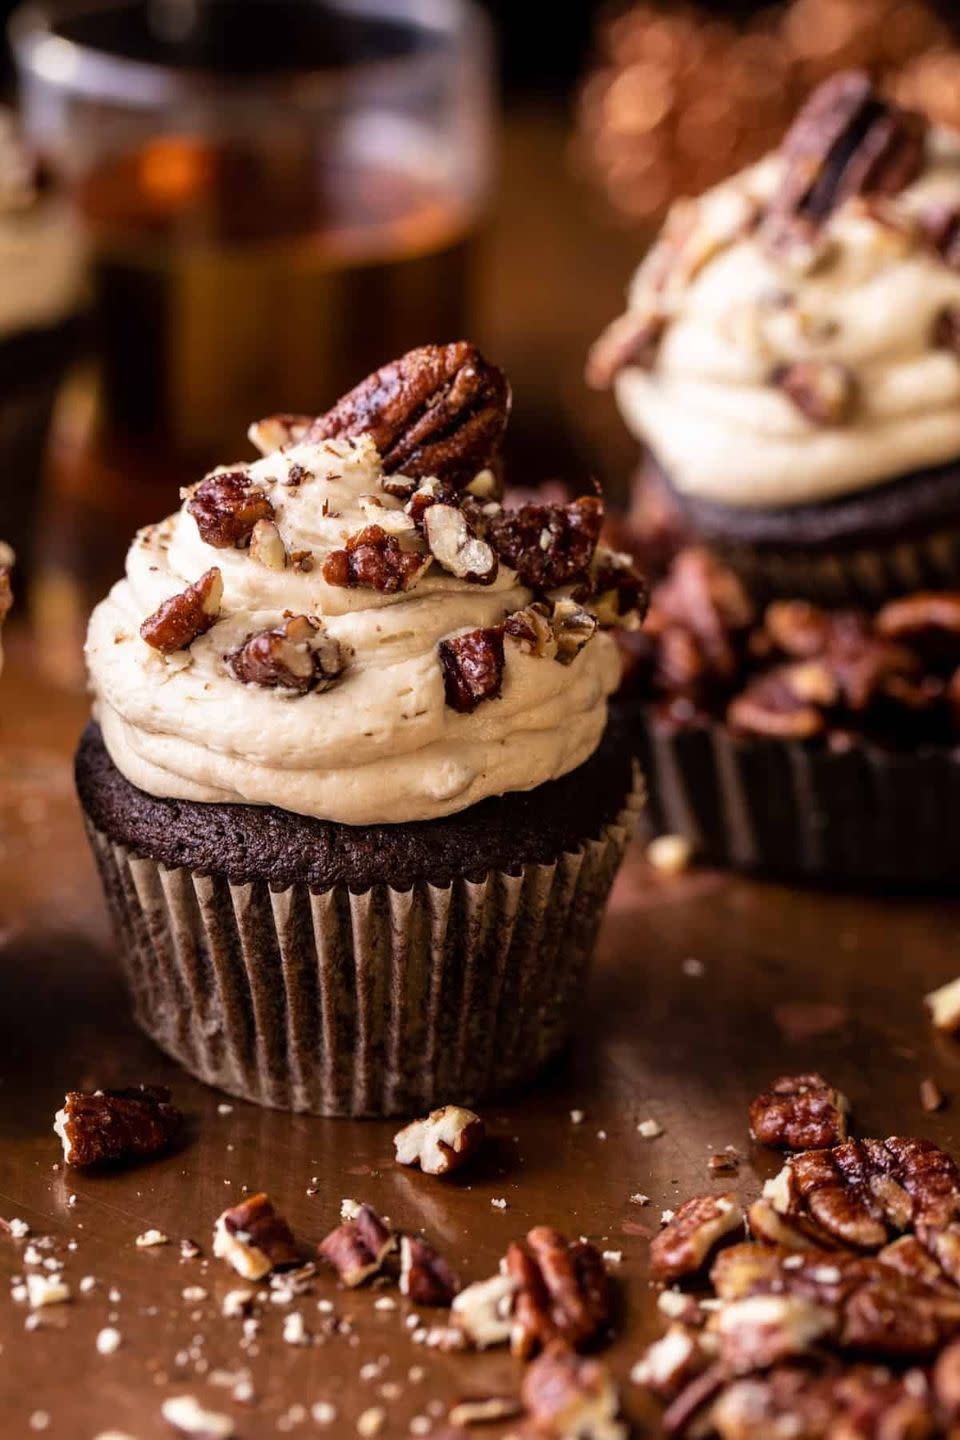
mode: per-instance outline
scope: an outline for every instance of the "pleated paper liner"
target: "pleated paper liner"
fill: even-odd
[[[648,706],[631,706],[637,752],[646,772],[649,793],[647,816],[655,833],[680,833],[690,840],[699,859],[707,863],[823,882],[904,889],[955,890],[960,879],[960,755],[945,748],[906,753],[887,752],[861,741],[837,752],[813,743],[737,736],[722,724],[706,723],[677,728]]]
[[[112,914],[137,1021],[159,1046],[205,1083],[266,1106],[331,1115],[410,1114],[450,1100],[468,1104],[529,1078],[566,1044],[585,981],[603,909],[644,797],[639,776],[616,821],[552,864],[529,864],[516,874],[492,871],[477,883],[461,878],[443,887],[421,882],[404,891],[382,884],[356,895],[345,886],[315,892],[303,883],[272,891],[266,882],[239,884],[140,858],[87,823]]]

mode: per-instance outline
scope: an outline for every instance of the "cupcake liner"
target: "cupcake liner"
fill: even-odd
[[[960,529],[900,541],[884,547],[829,551],[805,550],[779,550],[772,546],[753,547],[712,539],[707,542],[737,573],[752,595],[761,600],[776,598],[801,598],[829,605],[861,605],[876,606],[891,598],[920,590],[960,587]]]
[[[680,833],[690,840],[698,857],[707,863],[829,882],[932,890],[955,889],[960,876],[960,755],[945,748],[893,754],[861,741],[835,752],[808,742],[742,737],[716,722],[677,728],[646,705],[633,708],[635,742],[649,782],[649,822],[659,832]]]
[[[405,891],[381,884],[359,894],[342,885],[315,893],[304,883],[273,891],[265,881],[235,885],[222,876],[168,868],[115,842],[88,821],[88,831],[113,917],[137,1021],[158,1045],[204,1082],[265,1106],[330,1115],[408,1114],[446,1101],[473,1102],[532,1076],[569,1038],[605,903],[644,798],[639,775],[615,822],[551,864],[529,864],[516,874],[492,870],[479,882],[460,878],[445,887],[422,882]]]

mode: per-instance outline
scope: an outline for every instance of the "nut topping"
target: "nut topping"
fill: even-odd
[[[502,510],[487,519],[486,538],[504,563],[514,570],[523,584],[541,593],[587,579],[598,541],[603,520],[603,503],[595,496],[584,496],[566,505],[525,505],[513,510]]]
[[[54,1129],[62,1141],[64,1160],[68,1166],[84,1168],[106,1162],[128,1161],[149,1158],[168,1149],[181,1130],[183,1118],[180,1112],[171,1102],[170,1091],[164,1087],[140,1086],[117,1090],[99,1090],[93,1093],[69,1092],[55,1118]]]
[[[396,1238],[373,1208],[366,1204],[357,1206],[352,1214],[323,1240],[318,1248],[319,1255],[335,1269],[342,1284],[349,1288],[355,1288],[380,1272],[388,1255],[397,1249]]]
[[[431,1306],[450,1306],[459,1289],[459,1282],[444,1259],[427,1243],[417,1238],[404,1235],[400,1243],[400,1291],[415,1304]]]
[[[249,544],[256,523],[260,520],[274,520],[274,509],[263,490],[251,484],[248,473],[244,470],[214,472],[198,485],[187,502],[186,510],[193,516],[203,541],[216,549],[241,548]]]
[[[249,427],[248,438],[262,456],[267,456],[289,445],[298,443],[304,439],[312,422],[311,417],[293,414],[279,413],[254,423]]]
[[[625,1440],[627,1429],[616,1420],[620,1409],[619,1396],[610,1374],[599,1361],[581,1358],[560,1341],[549,1344],[541,1356],[530,1365],[524,1376],[521,1388],[521,1399],[536,1434],[560,1440]]]
[[[224,1211],[217,1219],[214,1230],[213,1254],[228,1262],[243,1278],[254,1281],[261,1279],[275,1269],[299,1265],[303,1256],[285,1219],[278,1214],[266,1193],[259,1193]]]
[[[771,374],[771,384],[780,389],[802,415],[813,424],[819,426],[836,426],[844,424],[851,418],[856,400],[856,381],[851,371],[837,361],[802,360],[777,367]]]
[[[380,453],[385,473],[418,479],[433,476],[462,488],[493,459],[506,425],[510,407],[510,389],[502,372],[484,360],[475,347],[463,341],[443,346],[429,345],[413,350],[371,375],[312,424],[306,438],[311,441],[370,434]]]
[[[258,520],[253,528],[250,541],[250,557],[270,570],[280,571],[285,568],[287,561],[286,551],[279,529],[272,520]]]
[[[629,555],[612,551],[604,546],[597,546],[588,588],[578,589],[573,597],[586,606],[596,617],[601,627],[607,628],[618,625],[628,629],[638,628],[647,610],[648,594],[646,582]]]
[[[424,530],[431,556],[444,570],[460,579],[488,586],[496,579],[499,566],[497,556],[486,541],[471,533],[465,512],[459,507],[435,502],[427,508],[424,514]]]
[[[743,1225],[743,1213],[734,1193],[718,1195],[704,1195],[692,1198],[683,1203],[663,1229],[650,1243],[651,1272],[656,1280],[671,1282],[700,1270],[711,1252],[724,1238]]]
[[[549,609],[541,602],[534,602],[529,606],[511,613],[503,623],[504,634],[516,643],[522,653],[542,658],[556,654],[556,642]]]
[[[340,587],[364,587],[388,594],[406,590],[418,579],[428,563],[424,556],[416,552],[403,550],[396,536],[389,534],[378,524],[368,526],[348,539],[344,548],[330,553],[323,564],[323,577],[327,584]]]
[[[953,270],[960,270],[960,208],[940,203],[927,207],[920,215],[919,220],[922,233],[925,238],[948,267]]]
[[[847,1098],[816,1073],[795,1076],[783,1076],[776,1080],[769,1091],[758,1096],[750,1105],[750,1131],[753,1138],[763,1145],[792,1150],[830,1147],[846,1139],[849,1104]]]
[[[513,1325],[512,1317],[514,1300],[517,1290],[517,1281],[507,1274],[498,1274],[485,1281],[477,1282],[460,1291],[452,1303],[451,1320],[459,1326],[472,1344],[481,1349],[507,1343],[511,1337]]]
[[[468,632],[440,640],[437,648],[443,679],[446,704],[459,713],[472,713],[481,702],[499,697],[501,691],[505,660],[502,628],[479,628]]]
[[[303,615],[292,616],[276,627],[251,636],[240,648],[225,658],[234,676],[243,683],[288,690],[300,695],[329,689],[346,667],[346,657],[338,641],[327,633],[318,621]]]
[[[531,1230],[526,1237],[529,1250],[517,1243],[511,1244],[503,1262],[504,1273],[517,1284],[511,1345],[514,1354],[526,1359],[556,1339],[580,1350],[595,1341],[609,1322],[611,1305],[610,1286],[601,1255],[593,1245],[583,1241],[571,1242],[551,1227],[540,1226]]]
[[[470,1110],[448,1104],[433,1111],[424,1119],[412,1122],[398,1132],[394,1138],[396,1158],[400,1164],[411,1166],[418,1165],[425,1174],[442,1176],[460,1168],[472,1158],[482,1146],[485,1135],[485,1126],[480,1117]]]
[[[622,370],[632,366],[649,371],[654,367],[667,324],[666,317],[656,312],[629,310],[612,322],[591,348],[587,360],[585,375],[587,385],[596,390],[607,389]]]
[[[223,584],[221,572],[217,567],[213,567],[183,591],[167,599],[140,627],[140,635],[145,642],[164,655],[187,649],[193,641],[212,627],[219,615],[223,596]]]
[[[570,665],[596,633],[599,627],[597,618],[572,599],[561,599],[554,606],[552,627],[556,643],[555,659],[561,664]]]

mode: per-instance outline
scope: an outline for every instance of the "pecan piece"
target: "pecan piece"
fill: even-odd
[[[264,491],[251,483],[247,470],[215,471],[198,485],[188,500],[186,509],[194,518],[202,540],[214,548],[242,548],[249,543],[254,527],[259,520],[274,520],[274,508]]]
[[[481,702],[499,697],[501,692],[505,659],[502,627],[492,628],[481,628],[441,640],[437,648],[443,679],[446,704],[459,713],[472,713]]]
[[[396,1238],[381,1218],[369,1205],[359,1205],[353,1209],[352,1215],[326,1237],[318,1247],[319,1254],[336,1270],[341,1283],[350,1288],[355,1288],[380,1272],[386,1259],[397,1247]]]
[[[318,621],[303,615],[288,617],[280,626],[250,636],[239,649],[226,656],[226,662],[236,678],[243,683],[288,690],[300,695],[329,688],[346,668],[346,657],[338,641],[327,633]]]
[[[434,502],[423,513],[424,531],[428,547],[433,558],[443,569],[457,578],[488,586],[496,579],[499,566],[497,556],[487,542],[472,532],[465,513],[461,507]]]
[[[508,615],[503,624],[504,634],[517,644],[522,653],[542,658],[556,653],[556,643],[549,608],[541,602],[534,602],[530,605]]]
[[[940,203],[926,207],[920,212],[919,222],[922,235],[932,246],[935,251],[950,269],[960,270],[960,208],[953,205]]]
[[[762,1145],[792,1150],[830,1147],[846,1139],[849,1102],[844,1094],[831,1086],[819,1073],[777,1078],[769,1090],[754,1098],[749,1111],[751,1136]]]
[[[145,642],[164,655],[187,649],[194,640],[211,628],[219,616],[223,595],[223,582],[220,569],[213,567],[183,591],[167,599],[140,627],[140,635]]]
[[[832,1333],[836,1324],[836,1308],[800,1294],[775,1294],[759,1293],[725,1304],[710,1320],[707,1331],[718,1340],[721,1360],[736,1374],[766,1368],[786,1359],[806,1355],[820,1341]]]
[[[596,617],[601,627],[619,626],[628,629],[638,628],[646,614],[649,596],[645,579],[635,565],[630,555],[612,551],[604,546],[597,546],[588,585],[575,591],[573,598],[586,606]]]
[[[717,692],[726,692],[738,676],[747,631],[754,618],[753,606],[736,574],[716,561],[709,551],[701,547],[688,547],[676,557],[665,579],[653,589],[646,630],[654,645],[654,685],[667,694],[683,696],[702,704]]]
[[[611,1303],[610,1286],[601,1255],[593,1245],[583,1241],[571,1242],[551,1227],[539,1226],[527,1233],[528,1250],[518,1243],[511,1244],[503,1262],[504,1272],[517,1284],[511,1345],[515,1354],[527,1359],[555,1338],[577,1349],[584,1348],[597,1339],[610,1320]]]
[[[881,639],[908,646],[911,651],[918,651],[926,663],[941,673],[951,673],[960,662],[960,592],[919,592],[887,603],[878,612],[874,621],[876,632]]]
[[[919,1371],[897,1376],[885,1367],[870,1365],[821,1369],[789,1363],[775,1367],[766,1374],[732,1379],[713,1400],[706,1418],[710,1432],[722,1440],[842,1440],[903,1440],[907,1437],[931,1437],[940,1432],[925,1377]]]
[[[368,526],[348,539],[344,548],[330,553],[323,564],[323,579],[332,586],[353,588],[364,587],[388,594],[405,590],[418,579],[428,562],[419,552],[403,550],[397,537],[388,533],[378,524]]]
[[[666,1333],[648,1347],[631,1372],[631,1380],[665,1401],[673,1399],[707,1365],[707,1357],[699,1331],[687,1325],[677,1323],[670,1326]],[[670,1291],[666,1294],[680,1293]]]
[[[538,592],[549,591],[573,582],[582,582],[587,579],[598,542],[603,519],[603,504],[596,496],[584,496],[566,505],[527,504],[514,510],[502,510],[487,519],[486,538],[501,560],[516,572],[521,583]]]
[[[684,1276],[695,1274],[701,1269],[710,1254],[724,1238],[743,1225],[743,1212],[734,1193],[693,1197],[683,1203],[663,1229],[650,1243],[651,1272],[655,1279],[662,1281],[674,1281]]]
[[[629,310],[610,324],[589,351],[585,372],[586,383],[591,388],[599,390],[607,389],[622,370],[631,367],[653,370],[667,325],[666,317],[654,311]]]
[[[434,1248],[418,1238],[404,1235],[400,1243],[400,1291],[416,1304],[431,1306],[450,1306],[459,1289],[459,1282],[447,1263]]]
[[[600,627],[597,618],[571,598],[557,600],[553,610],[552,626],[556,644],[555,660],[561,664],[570,666]]]
[[[935,1028],[949,1034],[955,1034],[960,1028],[960,976],[926,995],[925,1002],[931,1014],[931,1022]]]
[[[484,360],[476,348],[464,341],[442,346],[430,344],[411,351],[368,377],[311,425],[306,439],[313,441],[370,434],[381,456],[385,473],[415,480],[433,476],[462,488],[493,459],[505,429],[510,409],[510,389],[502,372]]]
[[[620,1406],[619,1394],[609,1372],[599,1361],[582,1358],[560,1341],[550,1343],[541,1356],[528,1367],[521,1386],[521,1400],[536,1434],[562,1440],[575,1436],[580,1440],[625,1440],[626,1428],[617,1422]]]
[[[762,674],[750,681],[743,691],[730,702],[727,711],[727,720],[731,727],[746,734],[773,737],[786,740],[805,740],[821,734],[826,728],[826,720],[818,706],[801,698],[791,684],[789,672],[783,669]]]
[[[127,1161],[151,1157],[169,1148],[181,1131],[183,1115],[171,1102],[170,1092],[166,1087],[141,1086],[94,1092],[67,1092],[63,1106],[56,1114],[53,1128],[62,1141],[65,1164],[78,1168],[84,1168],[106,1162]]]
[[[507,1343],[512,1335],[514,1298],[517,1290],[517,1283],[510,1275],[498,1274],[485,1281],[476,1282],[459,1292],[452,1304],[451,1318],[463,1331],[469,1341],[479,1349]]]
[[[800,413],[813,424],[819,426],[839,426],[851,418],[856,398],[856,384],[853,374],[847,367],[835,361],[803,360],[780,366],[771,372],[770,383],[782,391]]]
[[[276,1211],[270,1198],[264,1193],[258,1193],[225,1210],[217,1219],[214,1230],[213,1254],[227,1261],[244,1279],[257,1281],[275,1269],[300,1265],[303,1256],[285,1219]]]
[[[251,424],[248,431],[248,438],[261,455],[267,456],[287,446],[302,441],[306,435],[312,423],[311,417],[287,413],[278,413]]]
[[[251,533],[249,550],[251,558],[271,570],[280,571],[286,567],[287,559],[286,550],[279,529],[272,520],[258,520]]]
[[[480,1117],[470,1110],[448,1104],[435,1110],[424,1119],[412,1122],[399,1131],[394,1138],[396,1158],[400,1164],[419,1167],[426,1175],[442,1176],[460,1168],[470,1160],[482,1146],[485,1136],[485,1126]]]
[[[161,1404],[161,1415],[165,1422],[180,1435],[192,1440],[232,1440],[237,1431],[232,1417],[224,1413],[207,1409],[192,1395],[181,1395],[167,1398]]]

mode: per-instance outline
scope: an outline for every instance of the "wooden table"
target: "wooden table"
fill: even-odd
[[[248,1187],[267,1189],[305,1242],[316,1243],[337,1221],[342,1196],[368,1200],[401,1227],[422,1228],[467,1281],[491,1275],[508,1241],[543,1221],[623,1256],[612,1266],[622,1298],[619,1334],[608,1354],[632,1418],[654,1415],[627,1377],[646,1339],[659,1332],[645,1254],[662,1212],[692,1193],[731,1185],[708,1175],[709,1154],[731,1143],[745,1155],[735,1187],[749,1199],[777,1162],[749,1149],[744,1110],[752,1093],[779,1072],[821,1068],[852,1097],[860,1133],[924,1133],[955,1146],[960,1092],[960,1052],[931,1035],[922,1006],[923,992],[960,971],[960,908],[947,902],[816,893],[695,870],[672,880],[653,874],[635,848],[624,866],[600,940],[596,977],[572,1054],[531,1092],[485,1108],[493,1139],[482,1164],[460,1182],[444,1183],[395,1167],[391,1124],[292,1117],[237,1103],[193,1083],[133,1028],[127,1014],[101,900],[72,793],[70,755],[86,714],[86,700],[54,690],[39,677],[37,642],[14,633],[0,692],[0,1216],[28,1221],[35,1241],[48,1235],[74,1292],[72,1302],[31,1313],[0,1287],[0,1432],[90,1440],[108,1431],[148,1440],[171,1434],[159,1415],[163,1398],[186,1393],[235,1418],[243,1440],[279,1434],[353,1436],[361,1413],[384,1409],[383,1437],[425,1433],[460,1395],[516,1391],[519,1368],[502,1352],[470,1357],[438,1354],[413,1342],[407,1302],[377,1306],[391,1291],[342,1293],[327,1272],[293,1305],[262,1304],[260,1331],[245,1342],[241,1322],[220,1315],[222,1296],[241,1282],[209,1253],[213,1220]],[[518,376],[518,407],[559,390],[577,423],[602,436],[602,464],[628,451],[604,400],[579,405],[579,364],[586,339],[616,306],[631,246],[592,220],[593,199],[564,180],[558,127],[515,126],[504,204],[485,281],[491,348]],[[51,1121],[67,1088],[167,1082],[190,1119],[185,1148],[160,1162],[108,1176],[64,1172]],[[937,1115],[922,1114],[917,1089],[927,1074],[959,1098]],[[23,1275],[25,1242],[0,1236],[0,1267],[5,1278]],[[282,1339],[284,1316],[300,1310],[312,1344],[293,1347]],[[155,1226],[173,1243],[141,1251],[135,1237]],[[96,1336],[106,1328],[120,1333],[116,1353],[99,1354]],[[665,1128],[661,1138],[644,1141],[635,1127],[650,1116]],[[325,1431],[310,1409],[328,1402],[337,1414]],[[203,1258],[181,1259],[182,1238],[199,1242]],[[249,1378],[255,1399],[244,1405],[232,1393]],[[330,1304],[350,1328],[330,1335]]]

